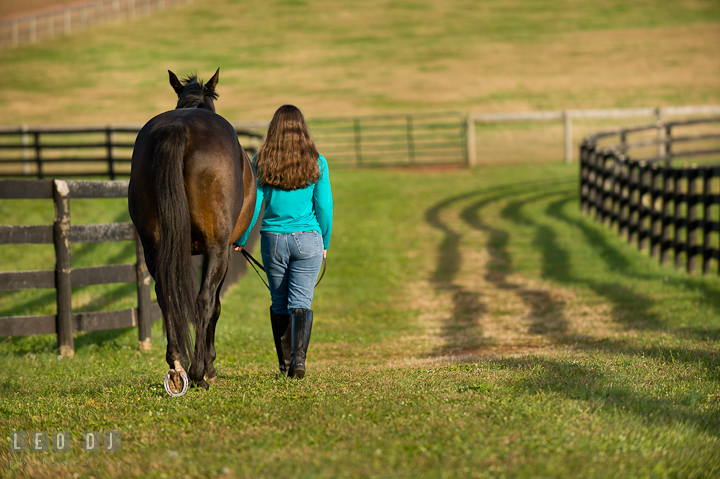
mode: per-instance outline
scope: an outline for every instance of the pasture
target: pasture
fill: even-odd
[[[153,349],[138,351],[136,329],[75,334],[75,358],[58,358],[54,335],[0,339],[0,475],[11,477],[480,477],[666,477],[711,478],[720,474],[720,281],[664,267],[578,210],[578,166],[561,164],[561,126],[521,124],[477,127],[481,169],[331,170],[336,216],[326,275],[313,301],[316,318],[304,381],[277,378],[265,287],[251,270],[225,297],[216,337],[218,382],[207,391],[192,390],[180,400],[169,398],[162,387],[166,344],[159,323],[153,326]],[[80,32],[51,42],[0,51],[0,125],[141,122],[175,105],[165,70],[208,77],[220,66],[218,113],[232,121],[267,120],[281,103],[297,103],[309,117],[441,111],[484,112],[720,103],[720,60],[714,47],[720,38],[720,9],[715,1],[584,2],[428,1],[198,1],[157,16]],[[119,309],[135,305],[133,285],[103,285],[73,290],[73,310]],[[70,452],[10,452],[10,431],[68,431],[74,439]],[[0,270],[53,268],[53,246],[1,246]],[[0,315],[53,314],[54,296],[41,291],[0,292]],[[0,221],[7,224],[50,224],[53,216],[51,203],[34,200],[0,201]],[[73,223],[129,221],[126,201],[72,200]],[[74,267],[133,261],[132,243],[78,245],[72,251]],[[82,431],[121,431],[122,452],[84,452],[79,444]],[[575,127],[576,142],[584,135],[618,123],[588,121]]]
[[[195,476],[262,477],[300,475],[311,477],[712,477],[718,474],[720,421],[719,281],[662,268],[604,227],[583,216],[577,208],[576,168],[557,165],[463,171],[335,171],[333,178],[338,220],[329,257],[329,272],[317,292],[315,306],[317,321],[305,381],[287,381],[276,377],[264,286],[252,272],[227,294],[218,328],[218,383],[207,392],[194,390],[181,400],[172,400],[162,389],[165,347],[157,322],[151,352],[136,351],[136,331],[77,333],[75,358],[58,360],[54,336],[1,339],[2,393],[0,399],[5,434],[11,430],[71,431],[76,437],[76,451],[50,454],[0,452],[0,467],[13,476],[31,472],[38,478],[74,474],[119,477],[149,471],[151,476]],[[123,452],[112,454],[81,452],[79,434],[86,430],[122,430]],[[122,463],[120,467],[91,464],[96,458]],[[126,213],[118,205],[106,209],[114,219]],[[22,206],[16,203],[2,212],[21,214]],[[79,464],[54,466],[67,459]],[[27,465],[43,456],[45,464]]]

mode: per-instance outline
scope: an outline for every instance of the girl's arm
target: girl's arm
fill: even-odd
[[[317,184],[315,185],[313,201],[317,219],[319,223],[325,251],[329,248],[332,230],[333,214],[333,201],[331,188],[330,184],[328,166],[326,160],[321,154],[319,158],[320,173],[320,177]]]

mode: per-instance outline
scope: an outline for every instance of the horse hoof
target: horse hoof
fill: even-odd
[[[164,379],[164,386],[167,393],[172,397],[180,397],[186,394],[189,386],[189,379],[184,370],[169,370]]]
[[[202,379],[202,380],[196,383],[196,385],[202,388],[207,391],[207,389],[208,391],[210,386],[208,383],[205,379]]]

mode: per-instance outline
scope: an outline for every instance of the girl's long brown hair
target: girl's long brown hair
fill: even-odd
[[[294,190],[304,188],[317,182],[319,178],[318,152],[311,137],[303,116],[299,109],[292,105],[283,105],[276,112],[269,126],[266,137],[258,152],[255,165],[260,184],[274,186],[288,190]]]

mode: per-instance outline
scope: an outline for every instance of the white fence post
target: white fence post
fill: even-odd
[[[564,127],[565,162],[570,165],[573,161],[573,155],[572,132],[572,114],[568,111],[563,111]]]
[[[16,19],[12,21],[11,30],[11,45],[16,47],[19,43],[19,36],[18,29],[19,31],[18,20]]]
[[[65,36],[70,34],[72,30],[71,21],[71,10],[67,8],[64,12],[64,32]]]
[[[663,158],[666,153],[666,145],[664,142],[665,138],[664,117],[663,109],[659,106],[656,111],[657,121],[657,127],[658,149],[658,157]]]
[[[470,114],[467,115],[466,124],[466,131],[467,153],[467,163],[469,167],[473,167],[477,165],[477,152],[476,145],[475,124],[475,120],[471,112]]]
[[[36,16],[32,16],[29,20],[29,43],[35,43],[37,39],[37,33],[36,35],[37,25],[36,26],[37,21]]]

